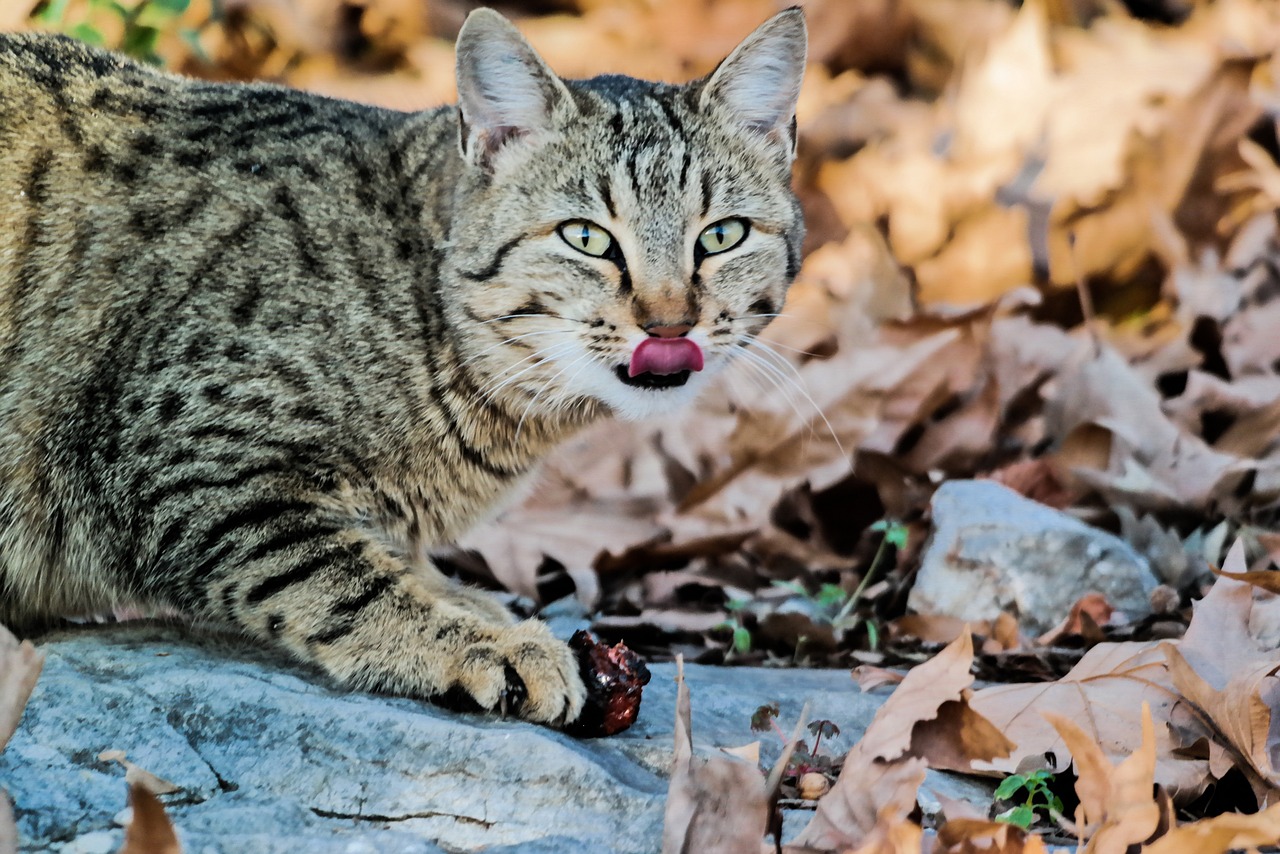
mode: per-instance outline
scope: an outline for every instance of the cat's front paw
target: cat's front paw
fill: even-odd
[[[501,629],[492,641],[478,643],[466,649],[455,676],[456,682],[483,708],[513,714],[531,721],[559,726],[577,720],[587,696],[581,679],[576,656],[565,643],[555,638],[544,624],[532,620]]]

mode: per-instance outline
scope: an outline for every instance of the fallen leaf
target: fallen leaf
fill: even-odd
[[[887,685],[895,686],[902,682],[906,674],[899,671],[895,671],[872,665],[864,664],[854,668],[851,675],[861,691],[865,693]]]
[[[18,837],[11,804],[5,791],[0,788],[0,854],[18,854]]]
[[[1203,600],[1196,605],[1189,628],[1180,643],[1164,645],[1172,682],[1204,715],[1229,748],[1244,761],[1260,803],[1272,803],[1280,796],[1280,771],[1272,759],[1280,745],[1276,724],[1280,721],[1280,653],[1270,643],[1261,644],[1249,632],[1255,587],[1224,576],[1218,579]],[[1244,543],[1237,540],[1224,562],[1224,568],[1238,574],[1244,567]]]
[[[1147,840],[1155,832],[1160,820],[1160,812],[1153,793],[1156,756],[1156,740],[1149,707],[1143,702],[1141,720],[1141,740],[1139,748],[1115,766],[1111,764],[1095,739],[1069,718],[1049,712],[1042,713],[1056,730],[1069,750],[1077,776],[1076,790],[1080,800],[1075,822],[1077,835],[1089,840],[1084,850],[1096,854],[1124,854],[1129,846]]]
[[[45,658],[29,641],[19,642],[4,626],[0,625],[0,752],[16,731],[27,702],[35,686]]]
[[[114,761],[126,769],[125,779],[130,785],[140,787],[155,795],[163,795],[181,791],[182,787],[178,786],[127,760],[125,752],[120,750],[109,750],[98,753],[97,759],[102,762]]]
[[[938,843],[932,854],[1014,854],[1044,854],[1047,850],[1039,836],[1007,823],[975,818],[948,819],[938,830]]]
[[[683,656],[677,659],[677,697],[675,727],[675,755],[664,817],[662,854],[697,851],[709,854],[733,854],[759,850],[768,825],[768,806],[764,784],[755,765],[725,756],[704,759],[693,756],[690,694],[683,676]]]
[[[970,672],[973,656],[971,637],[966,631],[935,657],[911,669],[879,710],[857,744],[851,749],[833,789],[820,802],[813,818],[795,842],[800,845],[822,848],[855,847],[868,844],[902,822],[916,806],[916,795],[926,769],[936,755],[939,766],[966,767],[971,759],[1004,755],[1011,746],[991,725],[970,711],[966,703],[966,690],[974,678]]]
[[[130,786],[129,800],[132,811],[132,818],[125,830],[124,845],[117,854],[181,854],[182,849],[172,824],[162,804],[155,795],[144,786],[136,783]]]
[[[1221,854],[1230,851],[1274,846],[1280,837],[1280,803],[1253,814],[1226,814],[1204,819],[1172,829],[1166,835],[1142,848],[1143,854]]]
[[[1102,644],[1092,647],[1064,677],[1053,683],[998,685],[975,691],[968,704],[1018,745],[1010,758],[975,764],[977,770],[988,769],[1006,774],[1015,773],[1022,758],[1050,754],[1054,759],[1052,770],[1059,774],[1067,768],[1069,751],[1058,733],[1041,716],[1049,711],[1075,721],[1102,750],[1108,761],[1115,764],[1133,753],[1141,726],[1140,709],[1147,705],[1158,722],[1155,779],[1181,803],[1196,797],[1209,782],[1207,760],[1180,755],[1181,744],[1166,723],[1173,721],[1194,729],[1194,721],[1184,721],[1186,710],[1178,708],[1183,699],[1168,674],[1161,641]]]

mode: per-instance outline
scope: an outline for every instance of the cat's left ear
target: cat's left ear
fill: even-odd
[[[735,121],[749,130],[761,133],[786,145],[793,157],[795,144],[794,119],[807,56],[807,32],[803,12],[796,6],[775,15],[750,34],[714,71],[704,85],[699,102],[703,110],[716,103]]]
[[[460,144],[463,156],[470,163],[491,169],[493,159],[501,149],[527,138],[534,139],[551,129],[553,116],[557,110],[575,110],[574,102],[566,87],[512,24],[492,9],[482,8],[474,11],[467,17],[457,39],[456,66],[460,116]]]

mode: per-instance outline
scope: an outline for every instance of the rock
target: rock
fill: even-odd
[[[236,640],[191,636],[174,627],[134,623],[61,633],[40,642],[48,660],[18,732],[0,758],[0,784],[14,801],[22,852],[116,850],[124,837],[115,819],[126,804],[122,767],[96,759],[103,750],[124,750],[130,761],[182,787],[163,799],[189,854],[260,852],[431,854],[441,851],[652,852],[659,849],[668,770],[672,756],[675,691],[673,665],[655,665],[636,725],[619,736],[583,742],[538,726],[486,716],[455,714],[413,700],[332,690],[319,676]],[[736,669],[688,665],[696,746],[703,751],[762,739],[766,762],[778,755],[779,739],[750,732],[750,715],[761,703],[779,702],[782,726],[789,730],[808,699],[811,717],[835,720],[843,732],[829,743],[833,753],[846,751],[861,734],[886,696],[858,693],[847,671]]]
[[[953,481],[942,484],[931,502],[934,529],[907,605],[918,613],[943,615],[969,620],[992,620],[1005,610],[1017,618],[1024,633],[1041,634],[1066,619],[1074,602],[1092,590],[1103,594],[1116,609],[1132,620],[1150,613],[1149,596],[1159,583],[1145,560],[1124,541],[990,481]]]

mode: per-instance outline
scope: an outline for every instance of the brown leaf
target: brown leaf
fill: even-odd
[[[1222,854],[1229,851],[1273,846],[1280,837],[1280,804],[1275,804],[1268,808],[1250,815],[1231,813],[1205,819],[1173,829],[1156,841],[1142,848],[1143,854]]]
[[[1156,756],[1156,740],[1149,707],[1143,703],[1140,747],[1114,767],[1108,762],[1102,749],[1092,737],[1068,718],[1051,713],[1045,713],[1071,752],[1078,777],[1077,791],[1081,802],[1077,814],[1077,831],[1082,838],[1090,836],[1084,851],[1094,854],[1125,854],[1129,846],[1148,840],[1160,824],[1161,814],[1153,793]]]
[[[756,766],[725,756],[704,759],[693,756],[690,694],[683,675],[683,657],[677,657],[677,680],[678,688],[675,724],[675,754],[664,819],[662,854],[691,851],[713,854],[736,854],[747,851],[758,851],[767,828],[768,808],[765,789]]]
[[[129,798],[133,816],[125,832],[125,842],[118,854],[181,854],[182,850],[171,822],[163,806],[156,796],[143,785],[135,783],[130,786]]]
[[[902,823],[916,807],[916,795],[927,771],[927,764],[923,759],[909,758],[888,762],[876,758],[870,748],[861,748],[862,741],[847,756],[841,772],[831,790],[819,802],[811,821],[796,839],[796,844],[821,849],[856,847],[868,842],[878,826]]]
[[[99,753],[97,757],[99,761],[106,762],[113,761],[119,763],[126,771],[125,780],[132,786],[140,786],[155,795],[163,795],[181,791],[180,787],[127,760],[125,752],[120,750],[108,750]]]
[[[1064,639],[1070,637],[1084,637],[1088,645],[1095,645],[1104,639],[1099,627],[1106,625],[1111,619],[1114,609],[1102,593],[1092,592],[1086,594],[1074,603],[1069,614],[1062,623],[1036,639],[1036,643],[1047,646],[1060,643]]]
[[[1095,743],[1102,745],[1109,762],[1118,762],[1138,748],[1136,739],[1141,730],[1139,711],[1145,702],[1158,722],[1156,780],[1180,800],[1189,800],[1208,785],[1208,761],[1178,754],[1181,743],[1167,724],[1172,721],[1194,732],[1195,724],[1178,705],[1182,699],[1169,676],[1160,642],[1102,643],[1089,650],[1066,676],[1054,683],[1001,685],[975,691],[969,704],[1018,745],[1010,758],[993,761],[985,767],[1004,773],[1014,773],[1023,757],[1053,754],[1053,771],[1060,773],[1068,766],[1068,748],[1057,732],[1048,725],[1040,713],[1051,711],[1078,723]]]
[[[1046,850],[1043,842],[1039,836],[1007,823],[974,818],[947,819],[938,830],[938,845],[932,854],[1045,854]]]
[[[0,625],[0,750],[2,750],[16,731],[26,704],[34,688],[43,665],[44,657],[29,641],[19,642],[4,626]]]
[[[865,693],[887,685],[898,685],[905,677],[905,673],[891,670],[873,665],[863,664],[853,668],[852,675],[860,690]]]
[[[931,768],[972,773],[974,761],[985,761],[1009,756],[1016,745],[988,720],[976,712],[963,700],[951,700],[940,705],[936,719],[919,721],[913,731],[910,754],[925,758]]]
[[[1280,733],[1273,732],[1273,719],[1280,710],[1280,654],[1270,642],[1261,643],[1250,634],[1250,617],[1254,606],[1255,587],[1224,577],[1217,580],[1207,596],[1196,605],[1190,626],[1180,643],[1165,645],[1171,679],[1179,691],[1204,714],[1226,744],[1246,763],[1260,801],[1268,802],[1280,795],[1280,772],[1272,758],[1280,742]],[[1238,540],[1223,563],[1230,573],[1244,568],[1244,543]]]
[[[18,837],[11,804],[5,791],[0,788],[0,854],[18,854]]]
[[[987,758],[1011,747],[988,723],[970,712],[965,704],[966,690],[974,681],[970,669],[973,658],[971,636],[965,632],[935,657],[913,668],[890,696],[847,757],[836,784],[819,805],[813,818],[796,842],[813,847],[858,846],[875,842],[885,827],[897,826],[915,807],[918,788],[928,763],[938,754],[940,764],[950,761],[957,767],[966,767],[971,758]]]

